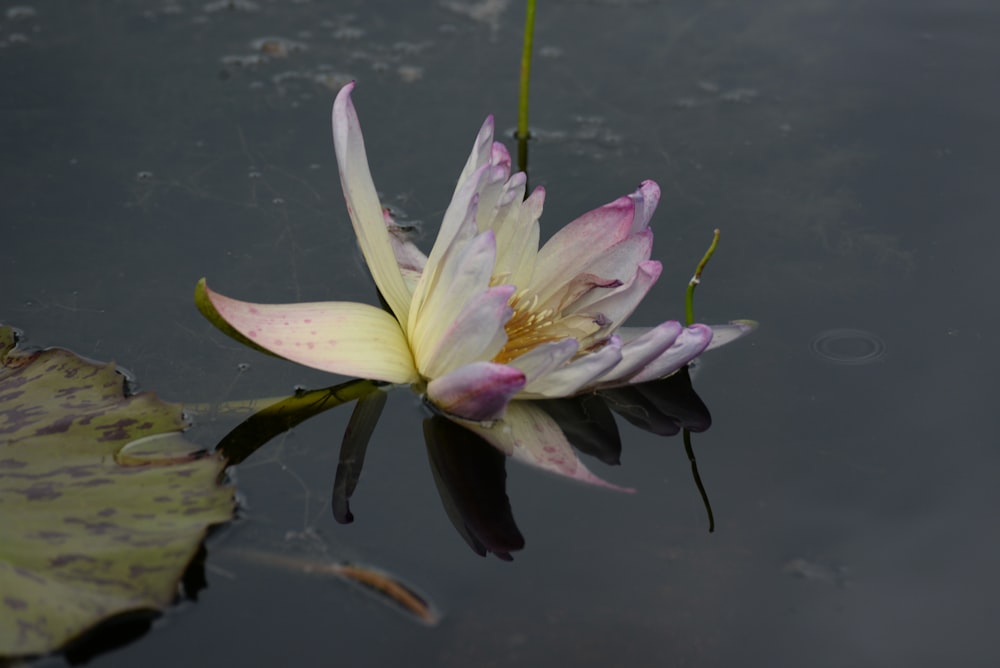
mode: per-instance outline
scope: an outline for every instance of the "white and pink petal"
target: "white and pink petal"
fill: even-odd
[[[427,366],[438,343],[451,325],[468,304],[479,298],[489,287],[495,259],[495,240],[492,230],[476,235],[467,240],[457,240],[441,259],[433,281],[428,289],[426,299],[414,313],[413,327],[409,332],[409,339],[418,367],[426,377],[434,377],[427,372]],[[463,226],[471,231],[475,231],[475,223],[469,219]],[[421,282],[428,278],[428,274],[432,271],[429,262]]]
[[[289,304],[256,304],[233,299],[206,288],[205,293],[215,311],[234,329],[260,347],[280,357],[327,372],[394,383],[410,383],[418,381],[419,376],[403,332],[393,315],[371,305],[349,302],[324,302]]]
[[[612,336],[599,350],[583,354],[545,374],[541,374],[524,387],[523,398],[554,398],[571,396],[593,384],[617,365],[622,360],[621,341],[617,336]]]
[[[706,348],[706,351],[720,347],[738,339],[754,331],[757,327],[758,323],[751,320],[734,320],[727,324],[723,325],[714,325],[710,326],[713,333],[712,340]]]
[[[685,329],[678,321],[666,321],[658,326],[646,329],[632,328],[627,339],[623,335],[622,359],[613,369],[597,380],[596,387],[615,386],[624,382],[645,368],[669,349]]]
[[[429,378],[435,378],[461,366],[478,361],[488,361],[497,355],[508,340],[504,326],[514,313],[508,302],[514,291],[514,286],[504,285],[491,288],[470,300],[465,307],[452,321],[448,322],[431,342],[430,348],[420,353],[420,368],[423,375]]]
[[[564,338],[564,339],[542,343],[510,361],[509,365],[518,368],[525,374],[526,384],[530,384],[536,379],[553,371],[568,362],[576,353],[579,347],[578,341],[574,338]]]
[[[514,367],[488,362],[476,362],[458,368],[429,382],[427,386],[427,399],[438,409],[450,415],[474,422],[491,422],[503,417],[510,401],[525,385],[524,373]]]
[[[342,88],[336,98],[332,113],[332,129],[341,182],[350,217],[360,248],[377,287],[388,305],[401,323],[406,323],[412,294],[400,271],[384,221],[382,208],[371,176],[359,120],[350,96],[355,84],[351,82]]]
[[[504,419],[491,425],[471,424],[464,425],[509,456],[537,468],[581,482],[626,492],[635,491],[605,481],[593,474],[580,460],[575,451],[554,419],[543,410],[530,402],[516,401],[509,404]]]
[[[662,378],[672,374],[704,352],[712,338],[712,329],[705,325],[695,324],[684,329],[670,347],[650,362],[641,370],[627,379],[621,379],[614,385],[627,384],[637,384]]]
[[[569,279],[582,272],[589,271],[588,267],[609,249],[632,235],[645,229],[644,223],[634,233],[633,224],[636,220],[636,203],[647,204],[644,196],[634,194],[621,197],[616,200],[582,215],[561,229],[539,250],[536,270],[530,287],[545,299]],[[643,209],[643,217],[652,212]]]

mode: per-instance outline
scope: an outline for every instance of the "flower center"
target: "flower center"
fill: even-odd
[[[514,314],[504,327],[508,339],[506,344],[496,356],[493,361],[497,363],[505,364],[541,344],[566,338],[568,333],[557,325],[561,315],[551,308],[536,310],[539,304],[538,294],[529,295],[525,289],[511,297],[510,304],[514,310]]]

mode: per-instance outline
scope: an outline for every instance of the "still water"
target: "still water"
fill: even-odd
[[[694,385],[713,415],[712,429],[694,436],[694,451],[717,521],[712,534],[680,438],[656,437],[622,421],[622,466],[589,465],[604,478],[639,491],[632,495],[577,485],[508,462],[507,492],[526,545],[510,563],[474,555],[450,525],[435,488],[421,436],[422,410],[414,396],[395,392],[373,437],[352,506],[354,524],[336,524],[329,508],[334,469],[349,410],[326,413],[279,437],[237,469],[242,518],[209,539],[205,589],[157,620],[149,634],[91,660],[93,666],[276,665],[884,666],[996,666],[1000,550],[995,351],[999,200],[996,179],[1000,6],[991,0],[859,2],[566,0],[539,3],[532,98],[531,182],[547,187],[543,235],[652,177],[665,191],[653,224],[664,275],[634,318],[645,325],[682,315],[685,282],[717,226],[723,239],[698,292],[699,320],[713,323],[746,316],[762,322],[754,336],[703,358]],[[503,131],[515,125],[522,6],[503,0],[424,2],[153,1],[81,3],[38,0],[0,14],[0,178],[4,195],[0,320],[23,329],[32,344],[66,346],[87,357],[117,361],[168,401],[205,402],[287,394],[296,386],[323,387],[336,379],[246,350],[213,330],[192,306],[193,284],[204,275],[222,292],[254,301],[375,300],[347,221],[329,134],[329,111],[336,88],[353,77],[375,183],[428,249],[476,130],[489,112]],[[249,561],[240,555],[259,550],[306,559],[359,561],[390,571],[424,593],[444,616],[428,628],[342,582]],[[201,419],[189,436],[209,447],[234,423]]]

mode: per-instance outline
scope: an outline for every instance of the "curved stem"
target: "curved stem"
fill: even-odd
[[[693,477],[707,512],[709,524],[709,533],[714,532],[714,516],[708,496],[703,484],[698,470],[691,440],[691,433],[689,429],[683,429],[683,439],[686,453],[690,462]]]
[[[694,275],[689,282],[686,293],[685,309],[686,313],[686,324],[689,326],[694,324],[694,316],[693,303],[694,291],[696,287],[700,282],[701,275],[705,267],[715,251],[719,241],[720,233],[720,229],[715,229],[713,239],[708,249],[697,266]]]

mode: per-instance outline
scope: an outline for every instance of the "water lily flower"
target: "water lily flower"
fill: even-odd
[[[508,150],[494,139],[494,118],[486,118],[463,170],[429,256],[406,239],[385,215],[371,176],[358,117],[351,99],[354,82],[340,90],[332,111],[333,138],[348,212],[367,266],[388,309],[355,302],[257,304],[236,300],[199,285],[198,299],[203,311],[220,327],[275,355],[325,371],[392,383],[414,384],[435,408],[450,416],[484,424],[504,418],[512,400],[564,397],[604,388],[634,384],[670,375],[706,350],[742,335],[752,327],[741,322],[714,328],[700,324],[685,327],[671,320],[650,328],[622,328],[661,273],[661,264],[650,259],[653,236],[648,224],[661,195],[656,182],[644,181],[636,191],[578,217],[539,248],[539,224],[545,192],[540,186],[525,199],[526,176],[512,171]]]

